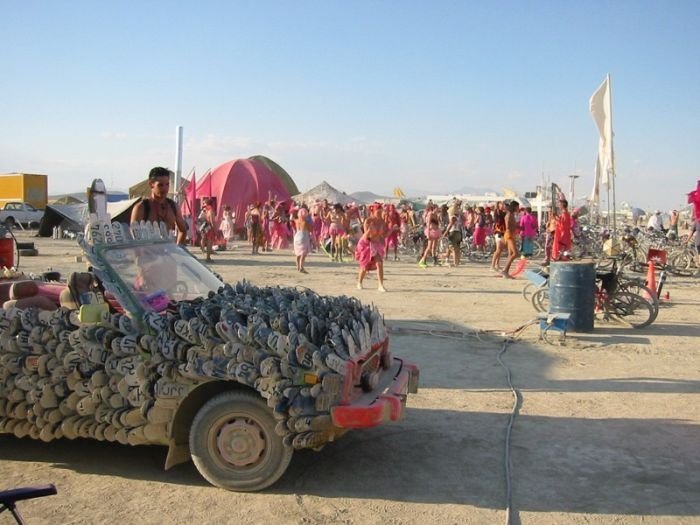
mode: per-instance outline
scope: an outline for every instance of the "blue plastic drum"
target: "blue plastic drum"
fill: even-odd
[[[596,275],[594,262],[553,262],[550,266],[549,291],[549,313],[570,313],[569,330],[583,332],[593,332],[594,324],[595,292],[595,279]]]

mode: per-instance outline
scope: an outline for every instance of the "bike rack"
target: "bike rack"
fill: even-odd
[[[540,330],[540,339],[552,343],[548,338],[548,333],[552,330],[559,332],[558,342],[561,344],[565,343],[566,333],[571,315],[568,313],[550,313],[542,312],[538,314]]]

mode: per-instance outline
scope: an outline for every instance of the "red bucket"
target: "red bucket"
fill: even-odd
[[[0,268],[4,267],[8,268],[12,268],[14,265],[14,242],[12,238],[7,239],[0,239]]]

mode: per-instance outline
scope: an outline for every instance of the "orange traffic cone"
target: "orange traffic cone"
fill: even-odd
[[[651,260],[647,263],[648,265],[648,270],[646,280],[646,284],[645,282],[647,288],[652,291],[653,298],[656,298],[656,291],[657,287],[655,273],[655,264],[653,260]],[[650,297],[644,297],[648,299],[653,299]],[[645,291],[645,295],[649,295],[646,293]]]

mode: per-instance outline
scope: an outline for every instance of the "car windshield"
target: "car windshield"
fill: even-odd
[[[172,242],[157,242],[141,245],[107,247],[103,253],[104,259],[110,266],[118,278],[124,283],[145,309],[159,311],[165,308],[169,301],[190,300],[206,296],[209,292],[218,290],[224,284],[216,276],[185,250]]]

